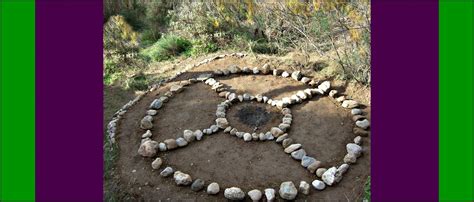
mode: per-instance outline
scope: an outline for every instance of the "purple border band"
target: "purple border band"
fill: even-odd
[[[373,201],[438,201],[438,196],[438,4],[437,0],[399,1],[395,0],[383,1],[373,0],[372,5],[372,128],[371,140],[372,194]]]
[[[103,187],[103,103],[102,62],[102,28],[103,16],[102,1],[97,0],[64,1],[56,0],[36,0],[36,201],[103,201]]]

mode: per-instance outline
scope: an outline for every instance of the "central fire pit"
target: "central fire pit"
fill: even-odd
[[[264,107],[251,105],[248,105],[243,107],[236,113],[236,117],[238,118],[240,122],[247,125],[251,127],[259,127],[265,125],[272,117],[272,113],[267,111]]]

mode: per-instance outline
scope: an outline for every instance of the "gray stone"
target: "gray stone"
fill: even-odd
[[[183,138],[188,142],[191,142],[195,140],[196,138],[196,136],[195,136],[193,131],[189,130],[184,130],[183,134]]]
[[[151,157],[155,156],[158,149],[158,142],[152,140],[148,140],[144,142],[139,146],[138,153],[142,156],[147,157]]]
[[[290,145],[284,149],[284,152],[288,154],[289,154],[301,148],[303,146],[300,144],[292,144]]]
[[[318,89],[322,90],[323,92],[327,92],[330,88],[331,86],[329,81],[325,81],[321,83],[318,87]]]
[[[235,93],[231,93],[231,95],[230,93],[227,99],[229,99],[227,100],[234,102],[238,100],[236,99],[238,99],[236,94]]]
[[[317,190],[321,190],[325,189],[326,186],[325,183],[319,180],[315,180],[312,182],[312,186]]]
[[[353,154],[357,157],[361,156],[362,150],[361,146],[358,145],[353,143],[350,143],[346,145],[346,149],[348,153],[352,153]]]
[[[286,132],[291,126],[289,124],[283,123],[279,125],[279,127],[282,131]]]
[[[275,198],[275,190],[272,188],[268,188],[264,190],[265,196],[267,200],[268,201],[273,201]]]
[[[246,141],[247,142],[252,140],[252,135],[249,133],[245,133],[243,136],[244,141]]]
[[[245,194],[240,188],[236,187],[232,187],[230,188],[226,188],[224,192],[224,195],[226,199],[233,200],[243,200],[245,198]]]
[[[263,96],[263,100],[262,101],[263,103],[267,103],[269,99],[267,96]]]
[[[141,120],[140,125],[141,128],[147,130],[145,129],[149,129],[153,128],[153,122],[152,124],[153,118],[153,116],[148,115],[146,116]]]
[[[146,133],[145,133],[140,137],[145,138],[149,138],[153,135],[152,134],[150,130],[147,130]]]
[[[215,182],[214,182],[210,184],[209,184],[207,188],[207,194],[213,195],[217,194],[220,190],[219,184]]]
[[[243,137],[245,133],[243,132],[237,132],[236,135],[238,138],[243,138]]]
[[[265,136],[266,138],[264,139],[269,140],[273,140],[274,138],[272,134],[270,133],[272,132],[267,132],[266,134],[265,132]]]
[[[232,129],[231,125],[230,127],[229,125],[228,127],[224,129],[224,133],[229,133]]]
[[[174,172],[173,168],[169,167],[167,167],[161,171],[160,175],[163,177],[167,177],[173,174]]]
[[[230,132],[231,135],[237,135],[235,134],[239,131],[235,128],[233,128]]]
[[[252,133],[252,140],[256,141],[260,138],[259,137],[257,133]]]
[[[248,101],[250,100],[251,95],[247,93],[246,93],[244,94],[243,95],[243,100]]]
[[[358,136],[354,138],[354,143],[358,145],[361,145],[362,141],[362,140],[361,136]]]
[[[300,80],[302,76],[301,71],[294,71],[291,75],[291,76],[294,80],[299,81]]]
[[[335,180],[336,182],[340,182],[342,179],[344,173],[348,170],[349,166],[348,164],[343,164],[338,168],[337,168],[335,176]]]
[[[148,115],[155,116],[157,114],[157,110],[151,109],[149,110],[147,110],[146,114]]]
[[[262,67],[261,73],[262,72],[264,74],[269,74],[270,72],[270,65],[268,64],[264,64]]]
[[[169,98],[170,97],[164,96],[162,96],[158,98],[160,100],[164,103],[168,102]]]
[[[242,70],[243,73],[250,73],[253,71],[248,67],[243,67]]]
[[[351,164],[356,163],[357,159],[356,155],[352,153],[347,153],[349,154],[346,154],[343,160],[345,164],[346,163]]]
[[[228,68],[229,72],[233,74],[240,73],[242,70],[236,65],[232,65],[228,66]]]
[[[272,127],[270,131],[275,138],[276,136],[276,138],[285,133],[281,130],[282,129],[276,127]]]
[[[161,108],[163,103],[160,99],[156,99],[150,104],[149,108],[153,109],[157,109],[156,110]]]
[[[304,91],[298,91],[296,95],[303,100],[307,99],[308,98],[306,94],[305,95]]]
[[[282,141],[282,145],[285,149],[286,148],[292,144],[293,143],[293,139],[292,138],[288,138]]]
[[[286,133],[280,136],[276,139],[276,142],[279,143],[283,142],[283,139],[284,141],[287,137],[288,139],[288,134]]]
[[[292,121],[292,118],[283,118],[282,121],[283,119],[282,123],[286,124],[291,125]]]
[[[297,150],[291,153],[292,158],[296,160],[301,160],[306,154],[305,150],[304,149],[300,149],[298,150]]]
[[[259,201],[262,197],[262,192],[259,190],[255,189],[250,191],[249,190],[248,194],[251,200],[254,201]]]
[[[237,96],[239,101],[242,102],[243,102],[244,99],[242,95],[239,95]]]
[[[306,168],[310,165],[316,162],[316,159],[312,157],[308,156],[303,156],[303,158],[301,160],[301,165]]]
[[[318,168],[315,173],[316,173],[317,178],[318,177],[322,177],[322,175],[328,170],[325,168]]]
[[[356,121],[355,125],[356,123],[356,127],[357,126],[365,130],[366,129],[370,126],[370,124],[368,120],[367,119],[363,119],[365,120]]]
[[[322,179],[324,182],[325,183],[330,186],[334,184],[335,182],[335,175],[337,170],[336,167],[331,167],[322,174]]]
[[[256,67],[254,67],[252,71],[253,71],[253,74],[259,74],[260,72],[260,70]]]
[[[199,81],[204,81],[210,78],[211,76],[212,78],[212,74],[203,74],[199,75],[196,79]]]
[[[306,84],[310,82],[312,80],[310,78],[306,77],[302,77],[301,80],[301,82]]]
[[[216,121],[216,124],[218,128],[224,129],[229,126],[229,124],[226,118],[218,118],[214,121]]]
[[[283,108],[281,111],[283,115],[291,114],[291,109],[287,108]]]
[[[192,183],[192,179],[190,175],[182,172],[180,171],[176,171],[173,176],[176,184],[182,186],[186,186],[191,184]]]
[[[167,149],[166,144],[162,142],[160,142],[158,146],[159,146],[159,150],[162,151],[166,151]]]
[[[283,182],[280,186],[279,193],[280,197],[287,200],[294,200],[296,197],[298,192],[295,186],[292,181],[286,181],[288,182]]]
[[[191,190],[197,192],[203,189],[205,184],[204,180],[200,179],[196,179],[191,185]]]
[[[196,130],[195,132],[194,130],[194,135],[196,138],[196,140],[201,140],[203,136],[203,132],[200,130]]]
[[[351,114],[354,115],[361,115],[363,113],[361,109],[357,108],[353,108],[351,111]]]
[[[285,71],[280,75],[285,78],[286,78],[290,76],[290,74],[286,71]]]
[[[359,105],[360,104],[356,101],[352,100],[344,100],[342,103],[342,107],[351,109],[354,108],[358,107]]]
[[[299,192],[303,193],[303,194],[307,195],[309,194],[310,186],[306,181],[300,181],[299,188]]]
[[[160,168],[163,162],[161,158],[157,157],[159,158],[157,158],[153,161],[151,165],[154,170],[156,170]]]
[[[265,141],[266,139],[266,137],[264,133],[259,133],[259,140],[261,141]]]
[[[164,140],[164,144],[165,143],[168,150],[176,149],[178,147],[177,143],[175,139],[166,139],[168,140]]]
[[[308,165],[310,166],[307,166],[307,170],[311,173],[315,173],[319,167],[320,167],[322,163],[321,162],[316,160],[316,161]]]
[[[182,91],[183,90],[183,86],[179,85],[172,85],[170,88],[170,92],[174,93],[178,93]]]
[[[214,133],[218,131],[219,129],[217,125],[211,125],[209,129],[210,129],[212,133]]]
[[[179,147],[184,147],[188,145],[188,142],[183,138],[178,138],[177,140],[176,138],[176,142],[178,146]]]
[[[262,102],[263,100],[263,96],[259,94],[260,95],[256,95],[256,97],[255,95],[257,102]]]

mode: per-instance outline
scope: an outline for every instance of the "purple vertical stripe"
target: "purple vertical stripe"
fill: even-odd
[[[372,91],[372,158],[372,200],[377,201],[399,201],[403,200],[424,201],[438,201],[438,195],[438,4],[436,0],[408,1],[372,1]]]
[[[36,0],[36,200],[41,201],[102,201],[103,161],[103,108],[102,61],[102,1],[83,0],[73,1],[45,0]]]

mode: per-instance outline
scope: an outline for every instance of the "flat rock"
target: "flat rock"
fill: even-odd
[[[307,195],[309,194],[310,186],[306,181],[300,181],[299,188],[299,192],[304,194]]]
[[[321,83],[318,87],[318,89],[322,90],[323,92],[327,92],[330,88],[331,86],[329,81],[325,81]]]
[[[163,162],[161,158],[157,157],[159,158],[157,158],[153,161],[151,165],[154,170],[156,170],[160,168]]]
[[[354,115],[360,115],[364,112],[360,109],[358,108],[355,108],[351,109],[351,114]]]
[[[180,171],[176,171],[173,176],[176,184],[182,186],[186,186],[191,184],[192,183],[192,179],[190,175],[182,172]]]
[[[276,136],[276,138],[285,133],[281,130],[282,129],[276,127],[272,127],[270,131],[275,138]]]
[[[197,192],[203,189],[205,184],[205,181],[201,179],[196,179],[191,185],[191,190]]]
[[[286,148],[292,144],[293,143],[293,139],[292,138],[288,138],[282,141],[282,145],[285,149]]]
[[[207,188],[207,194],[214,195],[218,193],[219,193],[220,189],[219,184],[215,182],[214,182],[210,184],[209,184]]]
[[[367,119],[363,119],[363,120],[356,121],[355,125],[356,123],[356,127],[357,126],[365,130],[366,129],[370,126],[370,124],[368,120]]]
[[[149,110],[147,110],[146,114],[148,115],[155,116],[157,114],[157,110],[151,109]]]
[[[230,188],[226,188],[224,191],[224,195],[226,199],[233,200],[243,200],[245,198],[245,194],[240,188],[236,187],[232,187]]]
[[[204,81],[212,77],[212,74],[202,74],[200,75],[196,78],[198,81]]]
[[[176,142],[178,146],[179,147],[184,147],[188,145],[188,142],[183,138],[178,138],[177,140],[176,138]]]
[[[288,154],[293,152],[301,148],[303,146],[300,144],[292,144],[290,145],[284,149],[284,152]]]
[[[163,141],[165,142],[163,143],[165,143],[168,150],[176,149],[178,147],[177,143],[175,139],[167,139]]]
[[[319,180],[315,180],[312,182],[312,186],[317,190],[324,190],[326,186],[324,182]]]
[[[167,167],[161,171],[160,176],[165,177],[167,177],[173,174],[174,173],[174,169],[170,167]]]
[[[163,104],[163,103],[160,99],[156,99],[150,104],[149,108],[151,109],[155,109],[156,110],[161,108]]]
[[[359,105],[360,104],[356,101],[352,100],[344,100],[342,103],[342,107],[351,109],[354,108],[358,107]]]
[[[322,179],[324,182],[326,184],[330,186],[334,184],[335,181],[336,167],[331,167],[322,174]]]
[[[361,136],[358,136],[354,138],[354,143],[358,145],[361,145],[362,141],[362,140]]]
[[[155,156],[158,149],[158,142],[152,140],[148,140],[144,142],[139,146],[138,153],[142,156],[147,157],[151,157]]]
[[[179,85],[172,85],[170,88],[170,92],[175,93],[175,94],[181,92],[183,90],[183,86]]]
[[[300,149],[298,150],[297,150],[291,153],[292,158],[296,160],[301,160],[306,154],[305,150],[304,149]]]
[[[352,153],[349,153],[345,155],[344,160],[343,158],[344,163],[351,164],[356,163],[357,159],[357,156],[356,155]]]
[[[278,127],[279,128],[283,131],[285,132],[292,126],[290,125],[285,123],[281,123]]]
[[[308,156],[303,156],[301,160],[301,165],[306,168],[310,165],[316,162],[316,159],[312,157]]]
[[[288,139],[288,134],[286,133],[280,136],[276,139],[276,142],[279,143],[283,142],[283,139],[284,141],[287,137]]]
[[[294,200],[296,197],[298,192],[295,186],[292,181],[289,181],[281,183],[280,187],[279,192],[280,197],[287,200]]]

